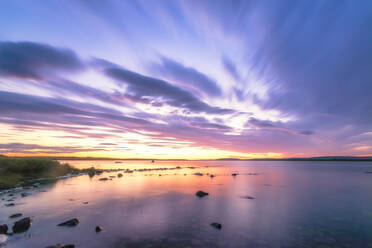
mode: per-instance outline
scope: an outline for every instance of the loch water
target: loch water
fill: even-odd
[[[78,168],[125,169],[131,170],[138,169],[131,173],[119,172],[124,175],[117,178],[118,172],[109,172],[91,177],[85,175],[63,179],[36,188],[0,194],[0,224],[7,224],[10,228],[14,222],[24,217],[31,217],[33,221],[31,228],[26,232],[10,236],[0,235],[0,247],[13,248],[41,248],[57,244],[74,244],[77,248],[119,247],[182,247],[258,247],[262,248],[333,247],[372,247],[372,174],[364,172],[372,171],[372,162],[262,161],[157,161],[153,163],[148,161],[76,160],[65,161]],[[56,225],[71,218],[78,218],[80,222],[76,227],[62,227]],[[194,194],[199,190],[209,192],[208,196],[200,198]],[[8,218],[16,212],[24,215],[16,219]],[[214,228],[210,223],[221,223],[222,229]],[[97,234],[94,228],[99,225],[104,229]],[[8,200],[12,200],[15,206],[7,207]],[[20,193],[30,193],[23,198]],[[105,181],[98,180],[104,177],[109,179]]]

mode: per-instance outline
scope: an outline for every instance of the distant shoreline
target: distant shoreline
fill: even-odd
[[[63,160],[82,160],[80,161],[89,160],[105,160],[128,161],[149,161],[153,160],[158,161],[349,161],[353,161],[358,162],[356,161],[367,162],[372,162],[372,156],[359,157],[351,156],[328,156],[320,157],[298,158],[254,158],[250,159],[230,158],[208,159],[194,159],[196,160],[188,159],[167,159],[145,158],[115,158],[93,157],[63,157],[41,156],[12,156],[18,158],[29,158],[40,159]]]

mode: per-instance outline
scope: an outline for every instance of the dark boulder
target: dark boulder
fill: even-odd
[[[116,176],[118,177],[122,177],[124,175],[120,173]]]
[[[8,217],[10,218],[17,218],[22,216],[22,213],[15,213],[17,214],[13,214]]]
[[[9,227],[5,224],[1,225],[0,226],[0,234],[7,234],[8,228]]]
[[[79,220],[76,218],[69,220],[59,224],[56,226],[64,226],[73,227],[79,224]]]
[[[12,207],[16,205],[13,203],[8,203],[10,204],[5,204],[6,207]]]
[[[197,191],[196,194],[196,196],[201,197],[199,198],[209,195],[209,193],[202,191]]]
[[[221,229],[222,228],[222,224],[218,223],[211,223],[211,226],[217,229]]]
[[[30,217],[26,217],[14,223],[13,228],[12,226],[13,233],[21,233],[27,231],[30,227],[32,223],[32,221]]]
[[[102,231],[104,229],[100,226],[96,226],[95,230],[97,233]]]
[[[234,177],[238,175],[238,173],[232,173],[233,178]]]

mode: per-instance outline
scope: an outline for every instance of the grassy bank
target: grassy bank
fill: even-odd
[[[54,178],[68,174],[74,174],[80,172],[79,170],[74,168],[67,164],[62,164],[57,161],[45,159],[21,158],[14,158],[10,157],[0,156],[0,190],[9,188],[19,186],[33,179],[42,178]]]

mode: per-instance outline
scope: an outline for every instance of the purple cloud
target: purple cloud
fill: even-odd
[[[193,88],[204,93],[209,96],[214,97],[218,97],[222,95],[222,91],[218,84],[215,80],[195,69],[191,67],[186,66],[174,60],[161,56],[161,64],[155,64],[152,66],[154,70],[162,76],[170,79],[180,83],[186,87]]]
[[[84,67],[83,63],[79,58],[72,50],[61,48],[57,48],[46,44],[31,42],[8,42],[2,41],[0,44],[0,75],[7,76],[11,76],[23,78],[42,79],[44,74],[48,74],[52,71],[58,70],[66,72],[74,72],[80,70]]]

